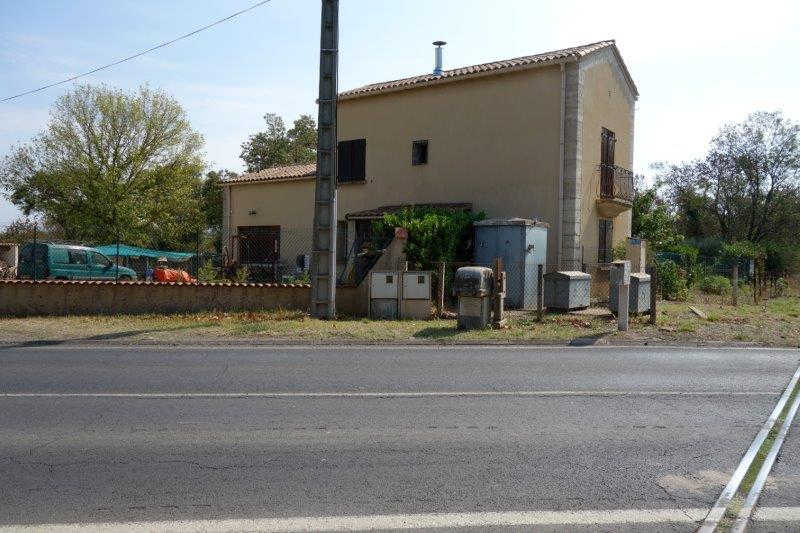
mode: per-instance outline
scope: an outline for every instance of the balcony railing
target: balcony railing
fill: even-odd
[[[604,199],[615,200],[621,200],[627,202],[633,202],[634,196],[634,175],[632,171],[624,168],[613,165],[600,164],[600,197]]]

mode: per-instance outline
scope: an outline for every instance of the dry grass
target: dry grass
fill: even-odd
[[[237,341],[268,342],[292,341],[319,342],[428,342],[432,343],[485,342],[526,342],[615,340],[665,342],[716,342],[725,343],[748,342],[762,345],[800,346],[800,298],[793,296],[775,298],[758,305],[742,297],[738,307],[729,306],[720,297],[693,294],[689,302],[660,302],[658,327],[649,325],[647,316],[632,318],[630,332],[618,333],[613,318],[565,314],[546,314],[543,323],[538,323],[532,313],[510,312],[507,329],[458,331],[454,320],[403,321],[376,321],[365,319],[318,320],[298,311],[275,311],[232,313],[203,313],[168,315],[46,317],[0,319],[0,342],[110,341],[124,343],[151,342],[192,343]],[[688,309],[690,304],[706,313],[707,319],[699,318]]]
[[[507,329],[462,331],[457,330],[455,320],[421,320],[379,321],[364,319],[318,320],[298,311],[272,311],[237,313],[203,313],[171,315],[96,316],[13,318],[0,319],[0,342],[80,341],[110,340],[133,343],[145,341],[184,342],[221,341],[234,339],[259,341],[280,340],[359,342],[406,342],[410,341],[446,343],[450,342],[517,341],[566,341],[578,337],[606,335],[614,331],[613,323],[608,319],[567,315],[547,315],[545,321],[539,325],[531,314],[522,313],[509,317]]]

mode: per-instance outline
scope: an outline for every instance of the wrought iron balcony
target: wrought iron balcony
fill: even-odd
[[[632,171],[618,166],[613,165],[601,164],[599,168],[600,174],[600,182],[599,193],[597,201],[601,216],[612,218],[631,208],[634,197],[634,175]]]

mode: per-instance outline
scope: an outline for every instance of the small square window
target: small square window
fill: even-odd
[[[388,284],[392,284],[393,282],[393,275],[386,275],[385,283]]]
[[[428,140],[417,140],[412,142],[412,166],[427,164],[428,160]]]
[[[425,282],[425,276],[423,275],[418,275],[417,280],[418,280],[418,284],[424,284]]]

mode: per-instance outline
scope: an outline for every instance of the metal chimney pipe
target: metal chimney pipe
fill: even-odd
[[[441,41],[435,41],[432,45],[436,46],[435,53],[435,67],[432,75],[441,76],[443,73],[443,52],[442,47],[448,43]]]

